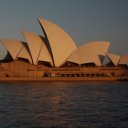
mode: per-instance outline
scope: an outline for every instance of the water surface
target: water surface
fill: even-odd
[[[8,83],[0,83],[0,128],[128,128],[128,82],[52,82],[45,83],[43,82],[22,82],[20,83],[16,82]]]

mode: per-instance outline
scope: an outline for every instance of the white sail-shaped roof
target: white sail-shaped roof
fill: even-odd
[[[39,61],[49,62],[51,65],[52,66],[53,66],[53,62],[50,54],[46,46],[44,45],[46,44],[42,44],[40,53],[38,58],[38,62]]]
[[[16,40],[8,39],[4,39],[0,40],[2,43],[7,49],[10,54],[14,60],[16,60],[19,53],[23,46],[21,42]]]
[[[20,41],[9,39],[3,39],[1,40],[0,40],[4,46],[5,46],[12,57],[14,61],[15,60],[19,58],[17,57],[28,59],[31,64],[32,62],[31,58],[27,50],[24,46],[22,42]]]
[[[110,53],[106,53],[106,54],[108,57],[116,67],[117,63],[118,64],[120,57],[120,56]]]
[[[31,57],[28,52],[26,48],[24,47],[23,46],[17,57],[18,58],[23,58],[28,59],[31,64],[32,64],[32,60]]]
[[[48,43],[49,43],[52,54],[52,57],[54,61],[54,66],[58,67],[62,65],[73,51],[75,51],[77,47],[76,46],[75,44],[69,35],[63,30],[58,26],[55,24],[47,20],[40,18],[38,19],[41,26],[47,39],[48,39]]]
[[[83,45],[77,49],[77,50],[73,52],[69,58],[68,57],[67,61],[72,62],[79,64],[92,63],[94,63],[98,66],[102,65],[101,64],[101,62],[99,56],[101,55],[105,56],[105,52],[106,53],[108,49],[110,44],[109,42],[101,41],[97,41],[95,42],[91,42],[84,45]]]
[[[43,40],[39,35],[29,32],[23,32],[23,34],[27,41],[31,54],[33,61],[34,64],[37,65],[38,61],[43,61],[50,62],[52,66],[52,59],[48,50]]]
[[[119,61],[118,64],[121,65],[119,64],[128,65],[128,55],[124,55],[122,56],[121,56]]]

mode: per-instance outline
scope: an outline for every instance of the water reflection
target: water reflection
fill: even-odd
[[[52,127],[59,128],[95,128],[104,127],[108,128],[119,127],[128,127],[128,89],[127,82],[117,82],[109,83],[111,82],[102,83],[98,83],[91,82],[87,83],[77,82],[74,83],[70,82],[65,83],[65,82],[44,83],[38,82],[27,83],[21,82],[23,83],[1,83],[0,86],[0,126],[4,128],[5,127],[15,128],[20,127],[27,128],[31,127],[35,128],[37,127],[42,128],[54,128]]]

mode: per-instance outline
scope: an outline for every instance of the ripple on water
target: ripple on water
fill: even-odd
[[[38,82],[28,83],[21,82],[23,83],[12,82],[14,83],[1,83],[0,86],[0,127],[3,128],[62,128],[103,128],[101,127],[108,128],[123,128],[121,127],[127,128],[128,124],[128,89],[127,82],[85,82],[87,83],[81,82],[62,82],[46,83]]]

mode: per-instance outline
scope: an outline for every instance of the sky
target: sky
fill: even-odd
[[[69,34],[74,41],[78,47],[86,43],[94,41],[107,41],[111,42],[110,49],[109,47],[109,52],[120,55],[128,54],[128,0],[0,0],[0,39],[13,39],[25,41],[21,31],[28,31],[43,35],[42,30],[37,20],[37,18],[41,17],[51,21],[57,24]],[[3,55],[5,54],[5,50],[3,46],[0,46],[0,54]]]

